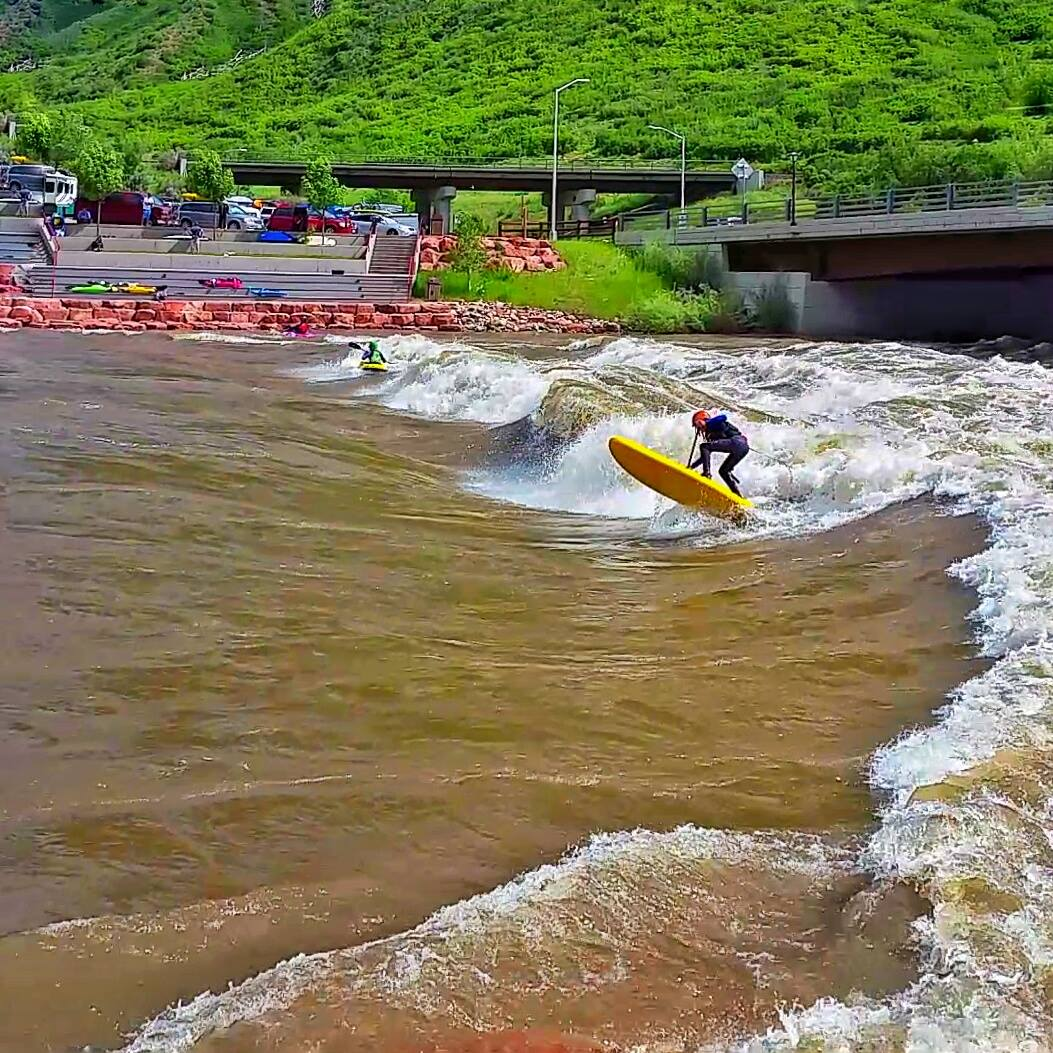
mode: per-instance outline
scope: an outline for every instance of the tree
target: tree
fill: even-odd
[[[79,183],[83,196],[97,202],[96,213],[96,232],[98,237],[100,230],[104,199],[110,194],[122,189],[124,180],[124,166],[122,156],[109,144],[93,138],[89,138],[71,165]]]
[[[122,136],[120,147],[120,151],[125,174],[124,185],[126,189],[144,190],[146,186],[146,174],[143,164],[143,159],[147,151],[142,137],[133,134]]]
[[[338,202],[342,192],[341,186],[332,173],[331,162],[327,159],[318,159],[308,164],[301,185],[301,192],[310,204],[322,214],[323,234],[325,227],[325,212],[328,207]]]
[[[57,166],[69,166],[80,152],[91,133],[81,118],[75,114],[55,113],[44,111],[37,111],[27,115],[17,127],[17,151],[41,162]]]
[[[48,161],[55,139],[56,130],[51,116],[46,112],[35,112],[29,114],[18,123],[16,131],[16,149],[18,153],[23,154],[35,160]]]
[[[219,215],[224,199],[234,193],[235,185],[233,176],[228,168],[224,167],[218,154],[209,150],[202,150],[197,152],[187,171],[186,184],[190,191],[218,204],[217,211],[214,217],[214,228],[218,225]]]
[[[488,254],[481,241],[486,229],[482,220],[471,214],[463,214],[459,219],[456,226],[457,242],[456,248],[450,253],[449,257],[452,268],[467,275],[467,292],[471,294],[473,275],[482,269],[487,262]]]
[[[51,121],[54,132],[53,140],[47,155],[47,161],[56,167],[67,168],[72,165],[86,144],[92,138],[92,132],[78,114],[60,112],[52,117]]]

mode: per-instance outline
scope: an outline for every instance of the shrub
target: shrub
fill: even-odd
[[[709,329],[713,319],[720,313],[721,307],[719,296],[711,290],[704,293],[679,292],[663,290],[632,305],[626,315],[625,322],[630,329],[652,333],[703,332]]]
[[[769,332],[790,332],[795,328],[796,310],[790,298],[785,279],[780,276],[764,286],[754,298],[750,308],[750,322],[753,327]]]
[[[687,249],[659,240],[652,240],[633,253],[634,264],[640,269],[658,275],[667,286],[676,290],[701,291],[708,288],[719,288],[722,283],[723,271],[719,258],[705,247]]]

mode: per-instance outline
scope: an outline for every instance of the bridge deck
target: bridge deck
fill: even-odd
[[[463,190],[545,191],[551,187],[551,164],[538,161],[525,163],[469,162],[434,164],[399,162],[358,163],[333,163],[333,176],[344,185],[366,188],[425,190],[447,185]],[[627,162],[561,162],[559,173],[560,190],[591,189],[601,192],[639,192],[678,193],[680,181],[680,167],[669,163],[632,164]],[[298,183],[306,168],[306,162],[237,158],[224,161],[238,183],[287,186]],[[733,190],[738,182],[730,170],[731,162],[695,162],[685,172],[685,185],[692,198]]]

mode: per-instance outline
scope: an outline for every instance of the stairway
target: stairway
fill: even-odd
[[[22,284],[32,296],[56,296],[90,298],[93,294],[71,293],[67,287],[96,280],[109,283],[132,282],[166,287],[166,296],[172,300],[208,300],[231,301],[254,299],[244,290],[208,289],[200,284],[200,279],[217,276],[216,269],[105,267],[105,254],[100,254],[99,264],[90,266],[37,265],[22,267]],[[405,301],[409,295],[408,275],[360,274],[337,275],[288,271],[246,272],[239,274],[236,260],[232,258],[227,273],[240,276],[247,286],[259,286],[282,290],[290,301],[391,303]],[[103,299],[143,299],[143,295],[105,293],[94,295]]]
[[[416,275],[411,273],[417,250],[417,238],[378,234],[376,237],[369,269],[369,275],[401,276],[406,284],[407,296],[412,287]]]
[[[0,263],[8,263],[28,265],[49,262],[42,238],[38,230],[35,228],[27,230],[0,230]]]

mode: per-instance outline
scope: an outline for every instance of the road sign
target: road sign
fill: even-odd
[[[754,173],[754,167],[744,158],[740,158],[732,167],[731,171],[739,180],[744,182],[750,178]]]

